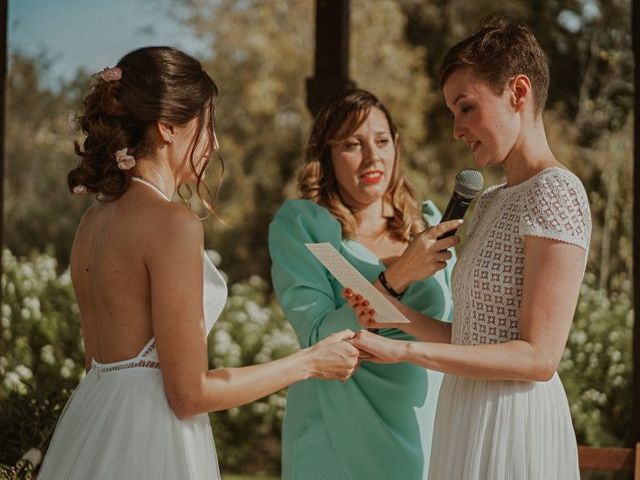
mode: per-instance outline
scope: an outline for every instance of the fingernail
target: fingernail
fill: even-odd
[[[346,288],[345,290],[344,288],[344,294],[347,295],[351,295],[353,293],[351,289],[350,288]]]
[[[374,309],[370,309],[368,313],[372,316],[375,315],[375,311]]]
[[[368,300],[364,299],[366,300],[364,300],[359,304],[363,307],[367,307],[369,304]]]
[[[354,301],[360,302],[362,300],[362,296],[358,294],[356,294],[354,298],[356,300]]]

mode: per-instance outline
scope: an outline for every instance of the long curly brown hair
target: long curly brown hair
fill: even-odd
[[[148,153],[150,148],[146,138],[148,128],[158,122],[164,122],[175,125],[183,125],[198,117],[198,125],[190,157],[190,168],[196,179],[196,193],[209,213],[213,211],[211,195],[203,179],[210,157],[197,168],[194,159],[194,149],[206,129],[210,139],[214,139],[214,114],[218,88],[196,59],[179,50],[169,47],[146,47],[128,53],[115,65],[121,72],[121,78],[105,80],[98,75],[96,82],[84,102],[85,110],[80,119],[81,130],[86,136],[83,143],[75,142],[75,153],[81,157],[79,165],[70,171],[67,178],[69,189],[72,193],[77,186],[84,186],[88,192],[98,194],[99,200],[113,200],[118,198],[128,189],[131,171],[119,169],[115,157],[116,151],[126,148],[128,154],[138,158]]]
[[[415,192],[405,176],[399,153],[399,145],[397,129],[388,110],[372,93],[361,89],[351,89],[345,91],[324,106],[317,115],[312,126],[305,154],[305,164],[298,177],[298,187],[301,197],[315,202],[325,207],[341,223],[343,238],[353,238],[357,231],[357,223],[353,212],[345,203],[340,195],[331,159],[331,144],[350,136],[364,122],[372,108],[377,108],[383,112],[388,122],[396,153],[391,181],[383,199],[385,217],[387,217],[387,228],[393,237],[399,240],[408,241],[415,235],[425,229],[425,224],[415,197]]]

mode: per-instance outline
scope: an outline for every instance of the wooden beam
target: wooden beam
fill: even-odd
[[[633,393],[632,413],[633,417],[633,442],[640,442],[640,0],[632,0],[632,28],[634,59],[635,66],[634,75],[635,90],[634,101],[634,171],[633,176],[634,188],[633,211],[633,274],[634,282],[633,293],[634,315],[633,340],[633,369],[632,373]]]
[[[352,88],[356,85],[349,77],[349,66],[350,0],[316,0],[315,67],[315,72],[313,77],[307,79],[307,106],[314,117],[321,106],[344,89]]]
[[[636,464],[636,449],[630,448],[602,448],[598,447],[578,446],[579,466],[581,470],[608,471],[611,472],[629,472],[633,471]]]

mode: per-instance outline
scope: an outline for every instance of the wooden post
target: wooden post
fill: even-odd
[[[633,402],[632,406],[633,420],[634,443],[640,442],[640,0],[632,0],[632,26],[634,61],[635,65],[634,74],[635,93],[634,98],[634,171],[633,175],[634,187],[633,212],[633,277],[634,281],[633,294],[634,315],[633,340]]]
[[[7,38],[8,4],[7,0],[0,0],[0,247],[4,247],[4,213],[5,151],[5,129],[6,107],[6,88],[7,66]],[[0,287],[0,305],[2,302],[2,290]],[[0,276],[2,273],[2,263],[0,260]]]
[[[315,67],[315,72],[313,77],[307,79],[307,106],[314,117],[322,105],[342,90],[355,87],[355,83],[349,79],[349,22],[350,0],[316,0]]]

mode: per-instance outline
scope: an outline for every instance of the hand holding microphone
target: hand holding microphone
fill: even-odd
[[[461,240],[454,234],[462,224],[462,219],[470,203],[482,189],[483,181],[481,174],[477,170],[465,169],[458,173],[455,182],[454,191],[440,223],[416,236],[399,259],[384,272],[385,280],[395,292],[402,292],[413,282],[432,276],[438,271],[446,267],[446,262],[452,258],[452,254],[448,249],[456,246]]]

